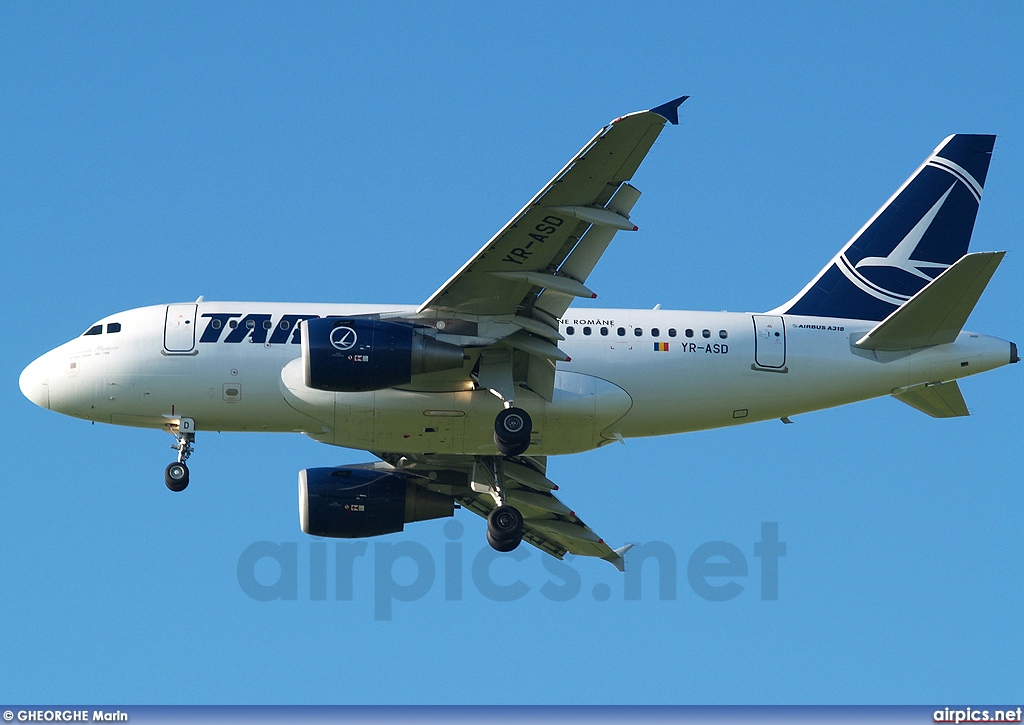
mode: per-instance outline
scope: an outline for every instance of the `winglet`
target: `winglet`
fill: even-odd
[[[649,110],[660,115],[673,125],[678,125],[679,121],[678,116],[678,107],[690,97],[687,94],[678,98]]]
[[[624,572],[625,570],[624,554],[632,548],[635,545],[631,543],[623,546],[617,549],[613,550],[613,555],[611,556],[604,557],[604,560],[608,561],[614,565],[620,572]]]

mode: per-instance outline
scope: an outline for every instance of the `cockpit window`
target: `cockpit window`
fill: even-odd
[[[82,336],[88,336],[97,335],[101,334],[103,330],[103,326],[101,324],[97,324],[88,329]]]
[[[106,327],[106,332],[109,334],[113,333],[117,333],[121,331],[121,324],[116,322],[112,323],[108,323]]]

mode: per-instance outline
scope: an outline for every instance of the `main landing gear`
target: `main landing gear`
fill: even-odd
[[[495,506],[487,517],[487,529],[486,538],[491,547],[500,552],[509,552],[517,548],[522,541],[524,524],[523,517],[518,509],[508,504],[506,500],[502,459],[495,457],[481,457],[477,459],[487,473],[483,476],[485,483],[474,482],[473,489],[478,492],[488,493],[494,498]]]
[[[189,471],[186,462],[192,453],[195,439],[194,423],[192,419],[182,418],[178,424],[167,424],[166,429],[176,438],[176,443],[170,447],[178,452],[177,461],[173,462],[166,467],[164,477],[167,488],[174,492],[181,492],[189,485]]]
[[[490,458],[485,465],[492,483],[486,488],[494,499],[496,505],[487,517],[487,540],[491,547],[500,552],[509,552],[518,547],[521,542],[523,534],[523,517],[520,511],[506,502],[504,490],[504,478],[501,458]],[[496,417],[494,425],[494,442],[498,452],[504,456],[517,456],[523,454],[530,445],[532,430],[532,420],[525,410],[513,406],[510,402],[506,402],[505,407]]]
[[[504,504],[495,507],[488,516],[486,538],[491,547],[500,552],[509,552],[518,547],[521,542],[523,533],[523,518],[519,510],[509,504]]]
[[[530,444],[532,429],[532,421],[528,413],[520,408],[509,406],[504,409],[496,416],[495,423],[494,442],[499,452],[506,456],[518,456],[525,452]]]

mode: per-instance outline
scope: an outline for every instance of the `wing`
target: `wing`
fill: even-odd
[[[480,354],[473,373],[477,383],[510,403],[522,388],[550,401],[554,390],[555,362],[569,359],[556,345],[561,338],[558,321],[575,297],[597,297],[584,283],[618,230],[636,230],[628,215],[641,193],[628,183],[666,123],[678,124],[678,108],[688,97],[684,96],[652,109],[623,116],[602,129],[481,249],[416,311],[417,318],[435,318],[438,330],[445,329],[438,339],[476,347]],[[470,324],[475,336],[447,340],[454,320]]]
[[[569,359],[558,347],[558,320],[575,297],[597,297],[584,283],[618,230],[637,230],[628,215],[641,193],[628,183],[666,124],[678,124],[678,107],[688,98],[684,96],[652,109],[623,116],[602,129],[481,249],[418,309],[414,317],[435,327],[437,340],[475,351],[472,376],[476,384],[494,392],[509,405],[523,388],[550,401],[554,391],[555,361]],[[484,518],[502,500],[523,513],[525,541],[560,559],[567,553],[603,558],[622,570],[625,547],[614,551],[553,493],[558,487],[545,476],[546,460],[542,457],[449,456],[376,453],[385,463],[412,474],[416,485],[454,497],[466,508]]]
[[[500,461],[504,483],[502,488],[509,504],[520,510],[524,520],[524,541],[561,560],[566,553],[603,559],[610,562],[620,570],[624,569],[624,554],[632,545],[613,550],[572,511],[552,493],[559,488],[545,476],[546,458],[539,456],[523,456]],[[417,456],[376,455],[395,467],[408,472],[418,474],[417,485],[453,496],[463,507],[484,518],[497,505],[491,492],[494,484],[495,457]]]
[[[678,123],[678,107],[688,97],[684,96],[656,108],[623,116],[603,128],[492,238],[418,309],[460,315],[529,315],[557,328],[558,305],[575,297],[596,297],[583,283],[617,230],[636,230],[628,215],[640,192],[627,184],[667,122]],[[545,290],[553,293],[542,307],[536,304]]]

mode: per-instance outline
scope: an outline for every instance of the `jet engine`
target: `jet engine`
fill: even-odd
[[[298,479],[300,527],[303,532],[311,535],[338,538],[358,538],[388,534],[402,531],[405,523],[453,516],[455,500],[450,496],[428,490],[409,482],[409,474],[398,471],[384,470],[354,466],[342,466],[334,468],[314,468],[300,471]]]
[[[383,389],[409,383],[414,375],[460,368],[465,356],[462,348],[427,337],[412,324],[361,318],[319,318],[305,321],[301,337],[305,386],[331,392],[359,392]]]

